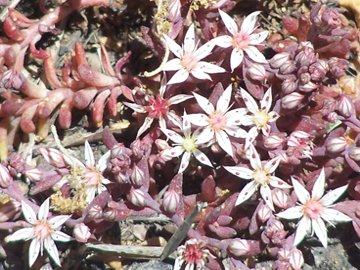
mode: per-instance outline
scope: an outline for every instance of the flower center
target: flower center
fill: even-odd
[[[203,258],[203,253],[201,249],[196,245],[187,245],[185,251],[184,250],[184,255],[185,261],[189,264],[195,264],[200,262]]]
[[[182,146],[185,150],[186,151],[190,153],[194,152],[197,148],[195,142],[195,140],[191,137],[186,137],[183,142],[182,145]]]
[[[84,181],[85,185],[88,187],[96,187],[96,188],[101,185],[103,177],[99,171],[95,168],[86,168],[85,171],[84,175],[83,173]]]
[[[260,110],[262,111],[257,111],[254,115],[253,119],[255,124],[258,128],[261,128],[266,127],[270,118],[266,110]]]
[[[317,200],[310,200],[304,205],[303,212],[304,210],[304,215],[309,218],[314,219],[320,218],[323,210],[323,205]]]
[[[261,185],[266,185],[268,184],[270,180],[270,176],[267,171],[263,169],[258,169],[260,170],[255,170],[253,176],[255,182]]]
[[[38,220],[35,225],[34,229],[34,233],[35,237],[41,240],[41,241],[44,240],[50,236],[53,230],[52,229],[50,225],[46,219],[42,219],[44,220]]]
[[[210,115],[208,121],[210,126],[215,132],[218,131],[223,130],[226,125],[226,119],[222,113],[220,113],[214,112],[214,113]]]
[[[249,40],[250,36],[248,34],[239,32],[241,33],[238,33],[233,36],[233,40],[232,43],[233,47],[238,49],[242,50],[248,47],[248,46],[250,39]]]
[[[149,101],[150,105],[145,107],[146,111],[149,113],[149,117],[158,119],[163,116],[167,114],[169,106],[168,101],[159,96],[158,96],[154,99],[153,97],[149,97]]]
[[[189,72],[193,69],[198,62],[198,61],[191,53],[187,53],[182,56],[180,60],[182,66]]]

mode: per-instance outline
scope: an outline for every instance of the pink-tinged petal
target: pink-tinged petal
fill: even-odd
[[[228,30],[232,35],[234,35],[239,32],[239,29],[235,21],[226,13],[221,10],[219,10],[219,13],[224,23],[224,24]]]
[[[271,131],[271,127],[270,124],[266,124],[265,126],[261,128],[261,131],[264,136],[267,137],[269,136]]]
[[[224,131],[221,130],[217,132],[216,131],[215,136],[216,140],[219,145],[225,152],[231,156],[233,156],[233,152],[232,147],[230,140],[228,136]]]
[[[256,181],[252,181],[245,185],[245,186],[241,191],[236,201],[235,205],[238,205],[249,199],[256,191],[258,185],[254,182]]]
[[[245,115],[244,115],[241,120],[241,125],[246,126],[255,125],[253,118],[254,118],[253,116]],[[256,126],[255,128],[257,129]]]
[[[91,167],[95,167],[95,160],[93,152],[91,147],[87,140],[85,142],[85,146],[84,155],[85,163],[86,167],[91,168]]]
[[[248,180],[253,178],[253,171],[249,169],[244,167],[232,166],[223,166],[227,171],[236,176],[243,179],[248,179]]]
[[[193,98],[194,97],[190,95],[180,94],[175,96],[174,96],[169,99],[168,101],[169,105],[178,104],[189,99]]]
[[[225,116],[227,120],[227,126],[235,126],[242,125],[243,118],[247,112],[247,109],[243,108],[239,108],[228,111],[229,112],[225,113]]]
[[[163,70],[166,71],[174,71],[182,69],[183,67],[181,63],[181,60],[179,58],[175,58],[170,60],[163,66]]]
[[[54,231],[51,235],[52,239],[56,241],[63,242],[68,242],[74,239],[70,236],[60,231]]]
[[[172,39],[166,35],[164,35],[165,41],[169,49],[173,54],[179,58],[181,58],[183,51],[181,47]]]
[[[245,149],[248,149],[252,144],[255,140],[258,135],[258,131],[256,127],[254,127],[249,130],[245,139]]]
[[[217,65],[202,61],[201,61],[197,63],[193,71],[192,72],[195,70],[201,70],[202,72],[211,74],[227,72],[226,71],[224,68],[220,67]]]
[[[124,104],[128,107],[135,111],[135,112],[142,113],[146,113],[146,111],[142,105],[140,105],[132,103],[127,102],[123,102],[123,104]]]
[[[166,74],[164,73],[162,78],[161,81],[160,87],[159,89],[159,93],[161,97],[163,97],[166,90],[166,85],[167,81]]]
[[[303,240],[307,234],[307,232],[311,230],[311,220],[305,217],[303,217],[299,222],[297,225],[297,227],[295,235],[294,244],[292,245],[296,246],[303,241]]]
[[[247,136],[247,132],[241,128],[239,127],[225,127],[223,130],[228,134],[231,136],[235,137],[236,138],[246,138]]]
[[[6,242],[10,242],[22,240],[26,241],[32,238],[34,238],[34,229],[32,228],[23,228],[18,230],[12,234],[6,237],[5,240]]]
[[[275,121],[280,117],[278,113],[273,111],[269,113],[268,112],[269,118],[268,122],[270,123]]]
[[[167,118],[176,126],[180,129],[181,129],[181,125],[182,121],[180,117],[173,111],[169,111],[167,115]],[[166,129],[166,124],[163,118],[160,118],[159,120],[160,128]],[[162,122],[161,120],[163,120],[163,124]]]
[[[250,144],[248,154],[249,152],[249,157],[248,157],[252,168],[255,170],[262,169],[262,166],[260,158],[258,153],[256,149],[252,144],[251,146]]]
[[[194,136],[196,141],[196,145],[198,145],[206,143],[210,141],[214,138],[214,132],[209,126],[205,128],[204,128],[198,136]]]
[[[254,11],[256,12],[253,12],[246,17],[245,18],[242,23],[241,28],[241,33],[245,33],[250,34],[255,30],[255,23],[256,25],[258,15],[262,12],[258,11]]]
[[[282,158],[276,157],[272,159],[265,164],[264,169],[270,174],[274,172],[275,172],[275,171],[279,165],[279,164],[281,160],[281,159]]]
[[[184,152],[184,153],[181,159],[181,163],[180,164],[178,173],[183,173],[188,166],[190,161],[191,155],[189,152]]]
[[[182,144],[182,143],[184,139],[180,135],[173,131],[168,129],[161,129],[161,130],[169,139],[178,144]]]
[[[310,200],[310,195],[308,191],[307,191],[303,185],[294,178],[291,178],[293,187],[299,201],[303,204]]]
[[[195,28],[194,24],[191,24],[186,33],[183,44],[183,48],[184,52],[188,53],[189,51],[190,53],[194,52],[196,44],[195,41]]]
[[[235,68],[237,68],[242,62],[244,57],[244,53],[243,50],[238,49],[234,48],[231,53],[230,59],[230,63],[231,71],[233,72]]]
[[[215,43],[211,40],[203,45],[199,48],[193,53],[193,57],[194,57],[198,60],[200,60],[206,57],[210,54],[213,49],[215,45]]]
[[[213,43],[218,46],[224,48],[232,47],[233,42],[233,38],[232,37],[227,35],[222,35],[224,36],[220,36],[213,39],[212,40]]]
[[[253,46],[250,46],[244,49],[244,50],[251,60],[252,60],[258,63],[267,63],[267,61],[265,57],[257,48]]]
[[[61,227],[71,216],[69,215],[61,215],[53,217],[48,220],[49,224],[53,227],[51,228],[55,230]]]
[[[54,241],[50,238],[46,238],[44,242],[44,246],[48,253],[52,259],[56,264],[56,265],[61,266],[61,263],[59,257],[59,253]]]
[[[213,167],[210,160],[209,159],[204,153],[199,150],[196,149],[193,153],[196,159],[201,163],[206,165],[210,167]]]
[[[346,185],[341,187],[340,187],[334,190],[330,191],[321,198],[320,201],[324,206],[329,206],[333,204],[334,202],[338,200],[340,196],[342,196],[345,191],[347,190],[348,186]]]
[[[189,137],[191,133],[191,126],[190,122],[186,117],[186,112],[184,112],[183,120],[182,125],[182,130],[185,136],[185,137]]]
[[[260,189],[260,193],[267,206],[273,211],[275,211],[274,206],[272,199],[272,196],[270,187],[267,185],[261,185]]]
[[[186,116],[186,119],[192,123],[193,124],[197,126],[199,126],[204,127],[209,125],[208,119],[210,118],[207,115],[199,113],[195,113],[197,114],[190,114]]]
[[[255,33],[251,34],[249,40],[249,45],[257,45],[261,43],[266,40],[267,37],[269,33],[268,31],[261,31],[263,32]]]
[[[223,114],[228,110],[231,98],[232,90],[232,85],[230,84],[225,90],[218,100],[216,106],[216,110],[217,112],[221,112]]]
[[[107,165],[111,155],[111,151],[110,150],[105,153],[105,154],[101,156],[97,164],[97,167],[100,172],[106,171],[105,170],[107,167]]]
[[[303,206],[297,206],[287,209],[286,210],[276,214],[276,216],[280,217],[281,218],[289,220],[298,219],[303,216]]]
[[[200,80],[210,80],[210,81],[212,80],[210,76],[211,75],[209,75],[200,68],[200,66],[199,66],[195,67],[195,68],[191,70],[191,75],[196,78]]]
[[[180,270],[184,261],[184,260],[181,259],[181,257],[177,257],[174,264],[174,269],[172,270]]]
[[[145,131],[149,129],[154,120],[154,118],[148,117],[147,116],[144,120],[144,121],[143,125],[139,128],[137,135],[136,139],[137,138],[139,138]]]
[[[29,249],[29,267],[31,267],[33,265],[37,258],[39,254],[40,250],[40,242],[39,240],[35,238],[35,240],[34,238],[30,244]]]
[[[353,221],[351,220],[353,219],[337,210],[329,208],[324,208],[322,214],[321,213],[321,218],[330,223],[333,222],[348,222]]]
[[[279,188],[281,189],[285,189],[285,188],[287,189],[292,187],[284,181],[279,178],[275,176],[271,176],[270,179],[270,180],[269,184],[273,187]]]
[[[327,248],[327,231],[326,226],[324,222],[321,218],[316,218],[318,219],[312,219],[312,227],[316,235],[317,236],[324,247],[325,248]]]
[[[240,88],[241,90],[241,95],[244,101],[247,108],[250,112],[254,114],[259,111],[259,108],[256,101],[254,99],[247,91],[242,88]]]
[[[213,113],[215,111],[214,107],[208,99],[194,92],[193,93],[193,94],[196,100],[199,105],[203,110],[204,111],[209,115]]]
[[[270,109],[272,104],[272,90],[270,86],[269,88],[265,93],[261,101],[260,102],[261,110],[266,110],[266,112],[269,112]]]
[[[22,209],[23,214],[27,222],[31,223],[29,224],[34,224],[36,221],[37,220],[36,215],[33,209],[27,204],[23,201],[21,201]]]
[[[167,84],[169,85],[171,84],[175,84],[183,82],[189,77],[189,73],[186,69],[182,68],[183,69],[178,70],[168,82]]]
[[[39,209],[38,216],[38,220],[40,220],[47,219],[49,212],[49,208],[50,198],[47,198],[42,204]]]
[[[316,200],[321,200],[319,199],[323,196],[325,189],[325,175],[324,168],[322,168],[320,173],[314,185],[312,190],[311,197]]]
[[[97,189],[96,187],[92,186],[93,187],[88,187],[86,191],[86,201],[89,205],[92,202],[95,197]]]

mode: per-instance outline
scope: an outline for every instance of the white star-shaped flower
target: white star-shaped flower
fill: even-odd
[[[352,221],[352,219],[346,215],[336,210],[331,208],[334,202],[346,191],[347,185],[343,186],[331,191],[324,195],[325,187],[325,173],[323,168],[313,187],[311,195],[300,182],[293,178],[292,181],[295,193],[300,201],[300,205],[295,206],[277,214],[278,217],[285,219],[297,219],[301,218],[297,225],[294,242],[294,246],[297,246],[305,237],[310,231],[313,236],[314,232],[324,247],[327,248],[327,230],[324,220],[334,226],[331,222],[345,222]]]
[[[177,58],[172,59],[165,64],[163,70],[168,71],[177,71],[173,76],[168,82],[168,84],[174,84],[178,83],[183,82],[188,78],[190,74],[196,78],[203,80],[211,80],[210,74],[226,72],[224,71],[226,70],[218,66],[201,60],[210,54],[214,46],[212,40],[206,43],[197,49],[198,44],[195,41],[195,28],[193,23],[189,28],[185,36],[183,44],[181,48],[176,42],[166,35],[164,35],[166,44],[173,53]]]
[[[232,91],[232,85],[229,85],[225,90],[218,100],[216,106],[216,110],[209,100],[202,96],[195,93],[193,94],[199,105],[203,109],[206,114],[199,113],[186,115],[186,118],[193,124],[204,128],[198,138],[198,143],[205,143],[210,141],[215,138],[215,140],[223,150],[231,156],[233,156],[233,152],[230,140],[228,135],[238,138],[246,138],[247,132],[239,127],[242,123],[242,119],[245,115],[247,111],[245,108],[239,108],[229,111],[231,106],[230,103]]]
[[[256,29],[257,16],[261,13],[258,11],[254,12],[247,16],[243,21],[240,29],[234,20],[227,14],[223,11],[219,10],[220,15],[226,27],[233,36],[225,35],[217,37],[212,41],[218,46],[224,48],[233,47],[230,60],[230,65],[232,71],[242,63],[244,56],[244,51],[250,59],[256,62],[261,63],[267,63],[267,61],[263,54],[255,46],[262,43],[266,39],[268,35],[268,31],[264,31],[257,33],[253,33]]]
[[[191,127],[190,123],[186,118],[186,112],[183,117],[182,126],[182,130],[184,137],[175,132],[171,130],[167,129],[160,129],[170,140],[174,142],[174,146],[170,148],[164,150],[161,154],[162,156],[171,157],[177,157],[182,156],[178,173],[183,173],[188,166],[190,162],[191,156],[194,155],[197,160],[203,164],[212,167],[212,165],[208,157],[202,152],[198,148],[200,144],[198,141],[199,130],[195,130],[191,135]]]
[[[71,217],[67,215],[61,215],[52,217],[48,220],[49,208],[49,198],[47,198],[40,207],[37,217],[33,209],[23,201],[21,202],[22,206],[22,211],[26,221],[32,225],[31,227],[20,229],[5,238],[6,242],[10,242],[22,240],[26,241],[32,239],[29,248],[29,268],[33,265],[40,253],[42,256],[44,247],[50,256],[59,267],[61,265],[59,257],[59,253],[54,241],[67,242],[72,240],[72,238],[59,230],[64,223]]]
[[[260,109],[257,103],[251,95],[245,90],[241,87],[241,95],[249,112],[251,113],[251,115],[247,115],[243,117],[242,121],[242,125],[247,126],[253,126],[248,132],[246,139],[245,148],[247,149],[250,144],[255,140],[259,133],[259,130],[261,130],[264,136],[269,136],[271,129],[270,123],[276,121],[279,117],[278,113],[273,111],[269,112],[272,105],[272,92],[271,87],[266,91],[260,103]]]
[[[260,185],[260,193],[262,197],[271,210],[274,211],[274,208],[270,186],[282,189],[286,188],[290,188],[292,187],[279,178],[273,175],[279,164],[281,159],[277,157],[269,161],[263,166],[258,153],[254,146],[250,144],[250,147],[248,151],[250,163],[252,170],[248,168],[244,167],[234,166],[224,166],[225,169],[236,176],[244,179],[251,180],[241,191],[235,204],[238,205],[249,199],[257,190]]]

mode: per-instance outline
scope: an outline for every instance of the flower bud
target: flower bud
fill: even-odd
[[[73,234],[75,238],[78,242],[86,243],[88,239],[89,239],[91,235],[89,227],[84,224],[85,223],[75,224],[73,231]]]
[[[289,74],[295,71],[296,67],[295,62],[291,60],[290,60],[286,62],[281,66],[280,66],[279,70],[281,74]]]
[[[67,162],[65,161],[63,153],[62,153],[58,150],[54,148],[45,148],[41,147],[40,149],[39,147],[39,151],[47,162],[51,165],[58,168],[62,168],[67,166]]]
[[[280,146],[281,146],[285,139],[276,134],[272,134],[272,135],[265,137],[264,142],[264,146],[268,149],[274,149]]]
[[[32,169],[26,170],[25,172],[25,176],[27,177],[32,181],[37,182],[43,179],[43,175],[44,175],[43,171],[39,170],[41,169],[34,168]]]
[[[356,161],[360,161],[360,147],[356,147],[352,149],[349,154],[350,158]]]
[[[290,60],[290,54],[287,52],[283,52],[275,55],[271,58],[269,62],[271,66],[271,67],[275,68],[279,68],[283,65]]]
[[[339,153],[345,150],[345,149],[348,145],[346,139],[343,137],[339,137],[337,138],[333,138],[327,141],[326,146],[327,151],[334,154],[337,153]]]
[[[311,78],[311,76],[308,72],[304,72],[300,74],[298,74],[299,82],[299,83],[303,85],[304,84],[308,84],[306,83],[310,82]]]
[[[272,195],[273,203],[278,207],[284,209],[288,207],[289,196],[282,190],[277,188],[275,188],[272,193]]]
[[[144,173],[139,167],[135,165],[134,167],[130,179],[131,177],[131,182],[132,182],[134,186],[140,187],[143,183],[144,177]]]
[[[331,122],[331,123],[335,123],[338,119],[338,114],[335,112],[331,112],[331,113],[327,115],[327,120]]]
[[[251,64],[250,68],[247,69],[248,75],[249,75],[251,79],[258,81],[262,81],[268,78],[267,77],[267,76],[265,68],[262,65],[258,64],[254,64],[256,63],[252,64]]]
[[[355,108],[353,103],[351,99],[348,97],[344,95],[340,97],[338,105],[338,110],[341,115],[345,117],[350,117],[351,115],[355,115]]]
[[[97,220],[95,219],[101,219],[103,216],[103,209],[98,205],[93,205],[89,210],[88,214],[89,218]]]
[[[169,143],[168,145],[167,141],[161,139],[157,139],[156,141],[155,139],[155,144],[159,150],[164,150],[170,148]]]
[[[315,81],[322,81],[325,77],[325,76],[329,69],[326,61],[325,60],[321,60],[319,59],[318,61],[313,64],[309,67],[309,72],[311,75],[311,79]]]
[[[299,66],[308,66],[316,61],[317,58],[313,48],[312,45],[310,46],[307,44],[301,44],[304,45],[301,51],[295,56],[295,60]]]
[[[282,108],[287,109],[293,109],[300,105],[304,97],[304,96],[297,92],[293,92],[293,93],[287,95],[282,98],[281,101]]]
[[[345,72],[348,67],[349,63],[348,61],[344,59],[340,59],[336,57],[331,57],[328,62],[329,68],[330,73],[336,78],[337,78],[341,77],[345,75]]]
[[[310,81],[308,83],[301,85],[303,84],[299,84],[298,87],[299,90],[306,93],[313,91],[318,88],[318,85]]]
[[[140,207],[144,207],[145,203],[145,194],[142,190],[138,189],[131,188],[129,196],[128,200],[129,199],[133,205]]]
[[[180,197],[178,193],[174,190],[169,190],[165,192],[163,200],[163,206],[164,210],[170,213],[174,213],[176,210],[180,201]]]
[[[9,200],[9,201],[3,204],[0,204],[0,222],[6,222],[10,220],[13,220],[21,211],[21,204],[18,202],[12,199]]]
[[[282,82],[282,90],[284,94],[289,94],[293,92],[297,89],[298,85],[298,82],[294,80],[290,79],[287,79]]]
[[[217,219],[217,223],[221,226],[226,226],[230,224],[232,222],[233,218],[227,215],[220,215]]]
[[[230,227],[220,226],[216,222],[213,224],[209,224],[208,227],[210,231],[216,234],[219,238],[224,239],[233,238],[237,234],[236,230]]]
[[[232,254],[238,257],[239,256],[243,256],[248,254],[250,250],[250,246],[247,240],[241,239],[237,239],[239,240],[234,240],[230,243],[228,247],[228,251]]]
[[[6,188],[12,183],[13,179],[10,175],[9,171],[4,165],[0,163],[0,187],[5,188]]]
[[[302,252],[298,249],[294,248],[290,251],[289,260],[289,262],[294,270],[301,270],[304,263],[304,260]]]
[[[257,213],[257,215],[259,219],[262,223],[266,222],[271,216],[272,215],[272,211],[267,205],[263,205],[259,210]]]

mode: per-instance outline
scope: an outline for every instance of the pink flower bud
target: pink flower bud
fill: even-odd
[[[351,115],[355,115],[355,108],[353,103],[351,99],[348,97],[344,95],[340,97],[338,105],[338,110],[341,115],[345,117],[350,117]]]
[[[349,65],[349,63],[347,60],[338,58],[336,57],[331,57],[328,62],[330,72],[336,79],[345,75],[345,72]]]
[[[279,68],[283,65],[290,60],[290,54],[286,52],[282,52],[275,55],[271,58],[269,62],[271,66],[271,67],[275,68]]]
[[[51,165],[59,168],[66,167],[67,165],[66,161],[65,161],[63,153],[62,153],[58,150],[54,148],[39,148],[39,151],[47,162]]]
[[[318,88],[318,85],[313,83],[314,82],[310,82],[310,80],[308,83],[304,84],[303,85],[299,84],[298,89],[303,92],[307,93],[312,91]]]
[[[0,204],[0,222],[6,222],[10,220],[13,220],[16,216],[20,214],[21,210],[21,204],[18,202],[12,199],[11,200],[4,204]]]
[[[360,147],[356,147],[352,149],[349,154],[350,158],[356,161],[360,161]]]
[[[257,215],[259,219],[262,223],[266,222],[271,216],[272,215],[272,211],[267,205],[263,205],[259,210],[257,213]]]
[[[279,69],[280,73],[286,75],[284,74],[289,74],[295,71],[296,67],[295,62],[292,60],[290,60],[286,62],[282,65],[281,65]]]
[[[333,138],[327,141],[326,146],[327,151],[331,153],[339,153],[345,150],[345,149],[348,145],[346,139],[343,137],[339,137],[337,138]]]
[[[43,171],[39,170],[41,169],[33,168],[35,169],[30,169],[25,171],[25,176],[29,178],[32,181],[37,182],[43,179],[43,175],[44,175]]]
[[[324,60],[317,60],[317,62],[316,62],[309,67],[309,72],[311,75],[311,79],[315,81],[322,81],[325,77],[325,76],[329,69],[326,61]]]
[[[164,150],[170,148],[169,143],[168,145],[167,141],[161,139],[157,139],[156,141],[155,139],[155,144],[159,150]]]
[[[290,251],[289,262],[294,270],[301,270],[302,268],[303,263],[304,265],[304,260],[303,255],[301,251],[295,248],[294,248]]]
[[[258,81],[262,81],[268,78],[267,77],[267,76],[265,68],[262,65],[258,64],[254,64],[256,63],[252,64],[251,64],[250,68],[247,69],[248,75],[249,75],[251,79]]]
[[[130,178],[132,182],[135,186],[140,187],[143,183],[144,178],[144,174],[142,170],[137,166],[135,165],[134,167]]]
[[[138,189],[131,188],[133,189],[130,190],[129,199],[133,205],[140,207],[143,207],[145,204],[145,194],[142,190]]]
[[[272,134],[272,135],[265,137],[264,142],[264,146],[268,149],[274,149],[282,145],[284,141],[284,138],[276,134]]]
[[[294,80],[288,79],[287,79],[282,82],[282,90],[284,94],[289,94],[293,92],[297,89],[298,85],[298,82]]]
[[[230,224],[233,219],[232,217],[225,215],[220,215],[217,219],[217,223],[221,226],[226,226]]]
[[[299,66],[308,66],[316,61],[317,58],[313,48],[311,44],[305,44],[300,52],[295,56],[295,60]]]
[[[209,224],[208,227],[209,228],[211,232],[215,233],[219,238],[224,239],[233,238],[237,234],[236,230],[230,227],[220,226],[216,222],[213,224]]]
[[[169,191],[165,192],[163,202],[163,206],[164,210],[170,213],[174,213],[176,210],[180,201],[180,197],[178,193],[174,190],[167,190]]]
[[[284,209],[288,207],[289,196],[282,190],[277,188],[275,188],[272,193],[272,198],[275,205],[280,208]]]
[[[281,99],[281,104],[284,109],[293,109],[300,105],[304,97],[304,96],[297,92],[294,92],[285,96]]]
[[[85,223],[75,224],[73,231],[73,234],[75,238],[78,242],[86,243],[88,239],[89,239],[91,235],[89,227],[84,224]]]
[[[9,170],[2,164],[0,164],[0,185],[2,188],[6,188],[12,183],[13,179],[10,175]]]
[[[89,210],[88,214],[89,218],[97,220],[95,219],[101,219],[103,216],[103,209],[98,205],[93,205]]]
[[[338,114],[335,112],[331,112],[331,113],[327,115],[328,122],[329,121],[333,123],[335,123],[338,119]]]
[[[250,246],[247,240],[242,239],[238,239],[231,242],[228,247],[228,251],[232,254],[238,257],[239,256],[243,256],[248,254],[250,250]]]

